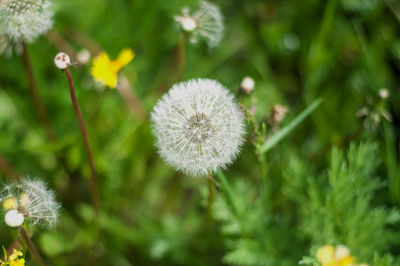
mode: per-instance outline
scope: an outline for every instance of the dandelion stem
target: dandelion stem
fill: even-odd
[[[25,241],[28,247],[28,248],[36,261],[37,261],[39,265],[44,266],[45,266],[45,264],[39,253],[35,247],[33,243],[25,230],[20,226],[18,229],[21,235]]]
[[[25,42],[21,42],[23,50],[22,56],[24,65],[29,81],[29,87],[32,98],[38,115],[41,122],[45,129],[47,137],[51,141],[55,141],[55,134],[53,129],[50,123],[49,117],[42,100],[39,93],[36,83],[31,62],[30,59],[28,50],[27,46]]]
[[[231,207],[233,212],[236,214],[237,212],[237,210],[234,199],[235,199],[234,194],[234,192],[232,188],[228,182],[224,174],[220,171],[218,171],[216,175],[219,180],[224,193],[226,194],[226,198],[228,202],[228,203]]]
[[[184,76],[185,60],[185,36],[182,32],[178,45],[178,81],[182,81]]]
[[[136,94],[135,93],[129,81],[126,76],[121,76],[121,78],[119,84],[116,89],[119,93],[124,101],[126,105],[133,115],[137,117],[140,121],[144,121],[145,120],[147,115],[145,110],[140,100]]]
[[[208,192],[209,190],[208,199],[208,203],[206,213],[206,221],[210,221],[209,220],[211,216],[212,206],[214,201],[215,195],[215,188],[214,183],[213,176],[210,172],[207,179],[208,181]]]
[[[99,213],[99,208],[100,204],[99,202],[98,185],[98,181],[97,174],[95,169],[93,156],[87,131],[86,127],[76,96],[72,76],[70,71],[67,67],[64,71],[67,77],[69,86],[71,98],[75,112],[80,128],[84,141],[85,147],[87,154],[91,172],[91,191],[92,203],[94,208],[97,216]]]

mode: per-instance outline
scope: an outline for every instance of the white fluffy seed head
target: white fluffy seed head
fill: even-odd
[[[243,116],[233,97],[225,87],[215,80],[205,79],[198,79],[176,84],[158,101],[151,114],[152,128],[159,154],[167,163],[181,171],[193,176],[206,175],[210,172],[214,172],[220,168],[224,168],[233,161],[240,151],[240,147],[244,141],[243,137],[245,133]]]
[[[5,27],[5,32],[9,39],[15,42],[25,41],[30,42],[40,35],[46,33],[52,26],[52,21],[53,13],[51,10],[51,4],[50,0],[0,0],[0,27]]]
[[[11,227],[18,227],[22,225],[24,221],[24,217],[22,213],[21,213],[17,210],[8,210],[6,214],[4,219],[6,224]]]
[[[387,89],[383,88],[381,89],[380,89],[378,93],[381,99],[385,100],[386,99],[389,97],[389,91]]]
[[[243,93],[247,94],[251,94],[254,89],[255,85],[255,81],[251,78],[252,77],[246,76],[242,81],[240,85],[240,88]]]
[[[188,32],[192,32],[192,41],[196,42],[199,37],[204,39],[208,44],[212,48],[218,45],[222,38],[223,34],[224,27],[223,22],[223,18],[219,8],[214,4],[209,3],[203,0],[200,4],[199,9],[190,16],[187,8],[182,11],[183,15],[175,17],[176,21],[179,22],[183,30]]]
[[[57,68],[62,69],[64,69],[69,68],[67,67],[71,65],[70,57],[65,53],[61,52],[57,54],[54,59],[54,62]]]
[[[18,213],[22,214],[25,219],[34,225],[47,226],[54,226],[57,222],[60,205],[56,201],[54,192],[48,189],[47,185],[43,181],[36,179],[23,178],[20,183],[14,183],[4,186],[3,187],[0,192],[0,200],[3,204],[3,208],[12,206],[13,210],[18,211]],[[8,199],[16,200],[16,204],[5,203]]]

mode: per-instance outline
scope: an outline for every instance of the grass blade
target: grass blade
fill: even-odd
[[[284,138],[290,133],[307,117],[321,104],[322,100],[321,98],[318,98],[294,119],[286,126],[279,131],[273,135],[266,141],[261,145],[259,147],[259,153],[262,154],[268,151]]]

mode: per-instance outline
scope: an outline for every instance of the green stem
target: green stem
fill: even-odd
[[[185,60],[185,43],[186,45],[185,39],[186,39],[184,34],[182,32],[178,45],[178,81],[182,81],[184,76]]]
[[[265,158],[265,154],[259,154],[259,160],[261,168],[261,174],[263,181],[264,185],[264,189],[262,191],[262,196],[264,201],[267,202],[270,195],[271,185],[271,181],[268,176],[268,167]]]
[[[266,141],[257,147],[258,151],[256,151],[260,154],[264,154],[272,148],[290,133],[306,118],[322,103],[322,99],[320,98],[316,100],[310,105],[294,119],[286,126],[279,131],[273,135]]]
[[[222,172],[221,171],[217,171],[216,175],[218,178],[220,182],[221,186],[223,190],[226,195],[227,200],[233,211],[233,213],[237,214],[237,210],[236,206],[234,202],[234,194],[232,189],[226,178]]]
[[[208,202],[206,212],[206,224],[211,218],[211,216],[212,208],[215,196],[215,190],[214,181],[212,173],[209,173],[207,180],[208,182]]]

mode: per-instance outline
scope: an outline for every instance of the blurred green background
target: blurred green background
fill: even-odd
[[[42,177],[55,190],[62,209],[58,226],[51,230],[31,229],[33,240],[46,261],[55,265],[297,265],[303,256],[314,255],[316,247],[325,244],[347,244],[361,261],[373,265],[400,265],[396,258],[400,251],[400,245],[394,241],[379,244],[366,237],[364,251],[338,237],[318,239],[302,227],[305,218],[322,217],[327,213],[300,213],[303,198],[310,196],[307,186],[314,181],[322,186],[319,197],[324,199],[329,182],[326,174],[333,145],[345,152],[351,143],[375,143],[375,151],[367,154],[360,165],[381,161],[375,170],[379,184],[366,198],[370,210],[376,207],[393,210],[400,204],[399,137],[400,92],[400,2],[393,0],[281,0],[215,1],[224,16],[225,33],[220,45],[210,50],[203,41],[185,44],[184,80],[198,77],[217,79],[234,93],[246,108],[253,111],[257,126],[266,125],[266,135],[261,137],[261,142],[275,133],[268,120],[273,104],[285,105],[289,111],[280,127],[287,125],[303,110],[321,96],[324,102],[302,123],[264,155],[257,154],[253,143],[257,137],[252,124],[248,126],[247,141],[238,159],[224,173],[233,191],[233,196],[242,210],[236,217],[240,222],[232,224],[223,190],[219,186],[211,218],[206,220],[207,193],[207,179],[184,176],[165,164],[155,152],[148,115],[160,96],[179,80],[180,44],[181,32],[174,18],[186,6],[196,9],[198,1],[128,0],[56,0],[53,7],[55,11],[53,30],[28,46],[39,90],[56,134],[56,142],[49,142],[37,115],[28,90],[28,82],[20,53],[0,57],[0,153],[18,175]],[[101,201],[101,215],[97,219],[90,204],[89,169],[82,140],[72,107],[65,75],[54,66],[53,59],[60,49],[76,54],[87,48],[90,52],[106,51],[113,60],[123,48],[131,48],[135,53],[135,59],[120,72],[126,77],[147,115],[145,119],[130,110],[117,90],[103,89],[95,84],[90,74],[90,63],[71,68],[81,109],[88,128],[100,181]],[[17,232],[2,225],[0,232],[0,244],[7,247],[17,238]],[[251,76],[256,84],[252,95],[239,94],[239,85],[244,76]],[[397,214],[380,213],[394,224],[382,226],[382,230],[393,229],[392,237],[399,235]],[[10,173],[3,165],[0,176],[5,181]],[[390,93],[386,100],[380,96],[384,88]],[[244,229],[239,233],[234,227],[241,223]],[[327,228],[313,228],[323,231]]]

